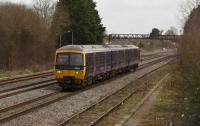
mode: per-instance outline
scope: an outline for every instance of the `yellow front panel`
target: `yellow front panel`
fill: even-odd
[[[76,78],[74,79],[83,80],[85,75],[85,74],[84,70],[55,70],[55,72],[54,73],[57,79],[62,79],[66,76],[67,78],[67,76],[74,77]]]
[[[63,78],[68,76],[73,77],[75,77],[76,80],[83,80],[85,79],[86,69],[85,66],[84,69],[82,70],[59,70],[55,69],[55,66],[54,68],[54,74],[57,80],[60,80],[58,81],[63,82]],[[58,53],[79,53],[83,54],[84,63],[84,67],[85,65],[86,67],[86,59],[85,52],[84,52],[73,50],[68,51],[70,50],[58,50],[56,53],[55,57],[55,61],[54,61],[56,65],[56,57]]]

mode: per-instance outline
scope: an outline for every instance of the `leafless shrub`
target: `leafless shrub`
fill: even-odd
[[[195,8],[194,8],[188,18],[188,19],[185,24],[184,29],[184,34],[183,39],[180,43],[180,46],[178,52],[179,65],[180,69],[179,69],[184,82],[182,82],[183,86],[187,87],[184,91],[186,95],[189,99],[188,107],[187,114],[191,117],[186,120],[187,124],[185,125],[200,125],[199,121],[200,119],[200,105],[199,107],[200,101],[200,91],[199,93],[200,87],[200,6],[199,6]]]
[[[183,41],[181,43],[179,51],[181,62],[181,63],[187,70],[191,69],[192,71],[199,68],[200,58],[200,36],[200,7],[194,9],[188,19],[185,24],[184,30],[184,34]]]
[[[44,65],[49,64],[49,63],[52,59],[54,47],[54,42],[51,33],[41,20],[37,13],[36,13],[31,9],[23,5],[18,5],[7,3],[3,3],[5,4],[0,4],[0,60],[0,69],[8,69],[12,70],[15,69],[30,68],[37,64]]]

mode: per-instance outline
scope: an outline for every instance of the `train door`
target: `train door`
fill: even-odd
[[[94,68],[94,58],[92,53],[88,53],[90,54],[86,54],[86,76],[88,76],[86,77],[93,76]]]
[[[93,77],[96,76],[96,61],[97,57],[96,59],[96,53],[93,53]]]
[[[129,59],[128,54],[128,50],[125,50],[125,65],[128,66],[129,64],[129,62],[128,57]]]
[[[111,67],[112,62],[111,57],[111,52],[110,51],[106,53],[106,65],[107,71],[111,71],[112,68]]]
[[[128,65],[131,66],[132,56],[131,50],[128,50]]]

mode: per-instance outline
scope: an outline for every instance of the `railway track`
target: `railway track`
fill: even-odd
[[[107,82],[112,81],[112,79],[107,81],[101,83],[101,84],[90,86],[92,87],[88,87],[88,88],[73,92],[60,92],[60,91],[49,94],[41,97],[24,102],[13,106],[7,107],[9,108],[4,108],[0,110],[0,122],[2,123],[13,119],[19,116],[23,115],[32,111],[46,106],[64,99],[66,99],[71,96],[76,95],[82,92],[100,85],[105,83],[109,83]],[[160,59],[153,62],[153,61],[148,63],[151,67],[151,64],[162,61]],[[145,69],[143,68],[149,67],[147,65],[143,64],[140,69]],[[163,60],[165,59],[165,61],[167,57],[164,57]],[[115,79],[114,77],[113,79]]]
[[[12,87],[8,89],[2,90],[0,90],[0,99],[16,95],[22,93],[38,89],[53,85],[57,84],[55,79],[47,79],[49,80],[44,80],[37,82],[33,82],[29,84],[21,85],[16,87]],[[153,60],[163,58],[163,56],[157,57],[156,55],[155,59],[147,60],[147,62],[141,63],[141,67],[144,64],[152,62]],[[34,75],[34,78],[42,77],[44,74],[44,76],[48,76],[49,74],[50,73],[45,74],[47,73],[43,74],[40,74],[37,76]],[[25,77],[24,79],[25,75],[22,80],[21,78],[20,80],[20,78],[15,80],[11,79],[14,80],[11,82],[16,82],[20,81],[18,82],[24,81]],[[10,83],[6,83],[10,81],[12,80],[8,80],[6,81],[7,82],[2,85],[6,86],[4,85],[8,84]],[[27,77],[29,78],[27,79],[31,79],[28,77],[31,77],[31,75]],[[0,86],[2,86],[1,83]],[[9,87],[11,86],[9,85],[8,85]]]
[[[79,90],[80,91],[70,92],[60,92],[60,91],[49,94],[41,97],[24,102],[13,106],[7,107],[9,108],[4,108],[0,110],[0,122],[2,123],[7,121],[12,120],[12,119],[30,112],[32,111],[46,106],[64,99],[66,99],[71,96],[76,95],[84,91],[95,87],[101,85],[101,84],[97,85],[94,85],[85,89]],[[165,57],[158,59],[154,61],[148,62],[147,64],[143,64],[139,69],[143,69],[147,67],[167,59],[172,56],[169,56]],[[20,92],[15,92],[10,94],[14,95],[18,93],[21,93],[29,90],[29,88],[25,90],[23,90]],[[112,81],[112,79],[104,82],[102,82],[102,84],[106,83],[110,81]],[[7,94],[6,98],[8,96]],[[36,87],[39,88],[41,87]],[[150,65],[147,65],[148,64]]]
[[[0,121],[1,123],[12,119],[25,114],[39,108],[41,108],[48,105],[66,98],[76,94],[71,93],[67,93],[55,92],[56,93],[52,93],[39,98],[35,99],[22,103],[18,104],[14,106],[8,107],[10,108],[5,108],[0,110]]]
[[[153,53],[151,54],[141,54],[141,57],[145,58],[154,56],[159,54],[161,53]]]
[[[131,83],[129,84],[120,90],[112,94],[105,97],[101,100],[93,104],[87,108],[80,112],[74,115],[58,125],[61,126],[65,126],[78,125],[89,126],[93,126],[97,124],[105,117],[108,115],[120,106],[127,100],[132,96],[138,91],[137,87],[131,85]],[[139,79],[158,69],[163,66],[160,66],[160,67],[154,70],[147,73],[141,77]],[[162,59],[164,60],[158,60],[158,62],[163,62],[161,61],[166,60],[166,58]]]
[[[11,84],[23,81],[32,80],[32,79],[41,78],[47,77],[53,75],[52,71],[47,71],[45,72],[37,73],[29,75],[13,77],[14,78],[8,78],[0,79],[0,86],[6,85],[7,84]]]
[[[7,121],[17,117],[23,115],[36,109],[38,109],[46,106],[59,101],[65,99],[69,98],[71,96],[76,95],[82,92],[92,88],[96,87],[96,85],[93,85],[93,86],[73,92],[61,92],[59,91],[42,96],[35,99],[30,100],[13,106],[11,106],[7,108],[0,109],[0,124]]]
[[[175,56],[173,55],[167,55],[165,56],[157,57],[157,58],[149,60],[146,61],[141,63],[139,68],[136,70],[144,69],[142,68],[147,67],[156,63],[160,62],[169,58],[173,58]]]
[[[126,117],[121,120],[118,124],[115,125],[118,126],[124,126],[126,122],[127,124],[128,120],[129,122],[131,117],[132,118],[139,110],[140,112],[140,110],[145,103],[147,103],[148,100],[152,97],[153,93],[157,92],[156,91],[161,85],[164,80],[168,79],[168,78],[170,75],[170,73],[167,73],[155,86],[151,89],[139,103],[132,109],[131,110],[127,116],[126,114]]]
[[[22,93],[38,89],[45,87],[46,87],[57,84],[57,81],[54,79],[49,79],[51,80],[46,80],[38,82],[32,83],[31,84],[18,87],[7,89],[0,91],[0,99],[16,95]]]
[[[3,86],[9,84],[14,84],[20,82],[34,79],[41,78],[49,77],[49,76],[53,75],[52,71],[44,71],[46,72],[41,72],[33,74],[18,76],[10,78],[6,78],[0,79],[0,86]],[[142,58],[143,61],[153,59],[151,58],[155,58],[163,56],[164,55],[156,54],[152,54],[148,55],[141,56],[145,58]]]
[[[165,54],[153,54],[155,55],[151,55],[147,57],[143,57],[142,56],[141,61],[151,60],[152,59],[161,57],[167,55]]]

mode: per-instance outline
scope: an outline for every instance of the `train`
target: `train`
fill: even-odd
[[[115,76],[120,73],[127,72],[131,70],[137,69],[140,61],[140,50],[137,46],[131,45],[68,45],[62,47],[57,50],[56,51],[55,55],[54,68],[54,74],[57,81],[59,85],[63,89],[70,87],[84,87],[91,84],[95,83],[100,80],[104,80],[112,77]]]

